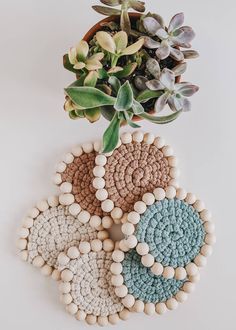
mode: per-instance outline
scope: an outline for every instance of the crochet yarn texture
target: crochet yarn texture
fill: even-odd
[[[205,233],[203,225],[198,212],[190,205],[183,201],[176,199],[165,199],[147,207],[147,208],[144,214],[141,215],[140,220],[136,228],[135,234],[137,238],[138,242],[144,242],[148,244],[149,248],[149,253],[152,254],[156,261],[162,263],[163,266],[179,267],[183,267],[193,260],[199,253],[201,248],[204,243],[204,239]]]
[[[184,284],[184,281],[180,281],[175,279],[166,279],[162,276],[157,276],[152,273],[150,269],[143,266],[141,262],[141,256],[139,256],[135,250],[131,250],[125,254],[125,257],[122,263],[123,269],[122,274],[124,278],[124,283],[128,289],[128,293],[133,295],[135,298],[145,302],[155,303],[160,302],[164,302],[175,295],[181,288]]]
[[[154,188],[159,187],[165,188],[171,179],[169,174],[170,170],[170,166],[168,164],[168,160],[156,146],[144,143],[132,142],[133,143],[123,144],[114,151],[112,155],[108,157],[107,163],[105,166],[105,173],[104,177],[105,181],[105,189],[107,190],[109,198],[114,202],[115,207],[119,207],[125,212],[129,212],[132,210],[134,203],[140,199],[145,192],[152,191]]]

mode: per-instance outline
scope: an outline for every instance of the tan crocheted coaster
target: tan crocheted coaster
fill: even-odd
[[[58,164],[57,168],[57,172],[54,178],[54,183],[60,186],[61,191],[65,194],[65,203],[69,202],[69,203],[73,200],[80,205],[82,209],[87,211],[92,214],[100,216],[104,216],[108,215],[101,209],[101,202],[95,197],[96,189],[93,187],[92,182],[94,177],[93,175],[93,171],[95,164],[95,159],[101,147],[100,143],[96,142],[95,144],[87,143],[76,147],[72,149],[71,153],[66,154],[63,161]]]
[[[171,147],[166,145],[164,141],[161,137],[155,137],[151,132],[144,135],[141,131],[137,131],[131,135],[130,133],[125,133],[121,135],[121,141],[113,152],[107,155],[98,155],[95,160],[96,164],[94,171],[95,178],[92,185],[97,189],[96,197],[102,202],[102,209],[106,212],[111,212],[113,219],[120,219],[124,213],[129,212],[133,209],[134,203],[140,199],[144,193],[151,191],[158,187],[165,188],[169,185],[178,186],[176,179],[178,175],[178,171],[176,167],[177,163],[177,159],[173,155],[173,151]]]
[[[79,208],[78,204],[74,204],[66,206],[59,202],[60,198],[61,197],[55,196],[40,202],[31,210],[23,221],[22,226],[19,231],[19,237],[17,245],[20,251],[20,255],[22,259],[31,263],[38,268],[41,268],[41,272],[47,276],[53,275],[51,276],[58,281],[57,258],[60,252],[64,251],[70,247],[77,245],[83,241],[90,241],[98,238],[104,240],[104,244],[110,244],[110,240],[108,238],[108,234],[101,225],[101,219],[97,216],[91,216],[87,211],[86,213]]]
[[[59,289],[61,293],[61,300],[66,306],[67,311],[81,321],[85,320],[90,325],[97,323],[101,326],[112,324],[116,324],[121,319],[125,320],[129,315],[129,311],[125,309],[119,297],[115,294],[115,290],[111,282],[111,275],[110,267],[112,263],[112,251],[114,251],[114,244],[109,246],[104,245],[99,239],[91,241],[91,244],[87,242],[82,242],[78,247],[72,247],[65,253],[61,253],[58,257],[59,268],[61,271],[61,281],[59,285]]]

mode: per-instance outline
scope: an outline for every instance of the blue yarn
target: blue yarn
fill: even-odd
[[[124,283],[128,289],[128,293],[133,295],[136,299],[140,299],[144,302],[152,302],[150,303],[164,302],[175,295],[179,291],[185,282],[174,279],[166,279],[162,276],[157,276],[152,273],[150,269],[143,266],[141,262],[141,258],[135,250],[131,250],[125,254],[125,258],[122,263],[123,269],[122,274],[124,278]]]
[[[136,227],[135,234],[139,242],[146,242],[149,246],[150,252],[154,257],[156,261],[161,263],[165,266],[171,266],[175,268],[181,266],[183,267],[194,259],[199,253],[202,245],[203,245],[205,233],[203,225],[198,213],[192,206],[183,201],[176,199],[169,200],[165,199],[150,206],[148,206],[146,212],[142,215],[140,221]]]

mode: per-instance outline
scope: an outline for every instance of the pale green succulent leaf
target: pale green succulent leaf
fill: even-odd
[[[121,31],[117,33],[113,36],[113,39],[116,45],[116,52],[119,53],[123,51],[127,47],[128,43],[128,37],[126,32],[125,31]]]
[[[123,111],[128,110],[132,107],[133,103],[133,92],[131,87],[129,81],[126,81],[121,87],[118,92],[116,101],[114,105],[114,108],[118,111]]]
[[[121,56],[126,55],[130,55],[134,54],[140,50],[144,43],[144,39],[142,38],[138,40],[138,41],[124,49],[121,54],[123,55]]]
[[[122,10],[121,13],[121,18],[120,23],[121,29],[127,33],[129,35],[131,31],[131,24],[128,12],[127,10]]]
[[[95,5],[97,6],[92,6],[93,9],[97,12],[101,14],[106,16],[119,15],[121,14],[121,11],[117,9],[104,7],[105,6],[99,6]]]
[[[77,46],[76,48],[78,61],[83,61],[81,62],[85,61],[88,55],[89,50],[89,46],[87,42],[83,40],[81,40]]]
[[[116,52],[116,45],[114,40],[109,33],[108,33],[104,31],[99,31],[98,33],[97,31],[96,38],[98,43],[102,48],[110,53],[115,54]]]
[[[69,71],[74,72],[72,73],[76,73],[79,71],[75,69],[73,64],[70,63],[68,54],[65,54],[63,57],[63,64],[64,68],[68,70]]]
[[[87,76],[84,81],[84,86],[93,87],[95,87],[98,79],[98,75],[97,72],[93,71],[91,71]]]
[[[115,113],[115,114],[113,118],[105,132],[103,136],[103,153],[108,153],[114,150],[118,143],[119,139],[119,134],[120,124],[121,120],[118,117],[118,113]]]
[[[133,99],[133,103],[132,107],[134,114],[138,115],[144,113],[144,109],[143,107],[138,101],[134,100]]]
[[[182,111],[177,111],[170,115],[164,116],[153,116],[149,114],[145,113],[140,114],[139,117],[140,117],[149,121],[156,124],[166,124],[171,122],[178,118]]]

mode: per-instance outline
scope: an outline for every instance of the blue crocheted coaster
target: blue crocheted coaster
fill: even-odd
[[[161,275],[157,276],[152,273],[150,269],[143,266],[141,262],[141,258],[135,250],[131,250],[125,254],[125,257],[122,263],[123,269],[122,274],[124,278],[124,283],[128,290],[128,293],[133,295],[137,299],[141,300],[145,303],[151,302],[152,303],[164,302],[175,295],[179,291],[183,285],[185,281],[181,280],[171,279],[166,279]]]
[[[205,231],[198,212],[194,209],[195,208],[182,200],[174,199],[165,199],[147,207],[147,210],[142,214],[139,222],[136,227],[135,235],[137,238],[138,242],[147,243],[149,247],[149,253],[154,257],[156,262],[162,263],[163,266],[170,266],[174,268],[179,267],[183,267],[189,263],[199,254],[200,250],[204,243]]]

